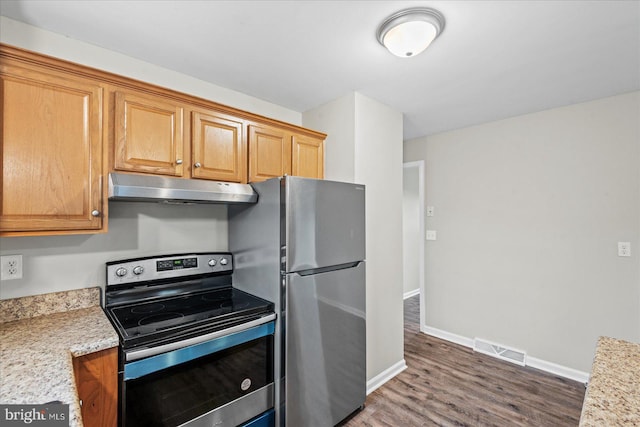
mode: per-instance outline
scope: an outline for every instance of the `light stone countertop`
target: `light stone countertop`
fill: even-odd
[[[640,343],[634,343],[607,337],[600,337],[597,344],[591,375],[584,401],[579,427],[640,426]]]
[[[100,306],[100,288],[87,289],[0,301],[0,319],[4,320],[18,317],[20,319],[0,323],[0,404],[42,404],[56,400],[69,404],[70,426],[82,426],[79,403],[73,370],[72,358],[118,346],[118,336]],[[69,305],[68,301],[74,301],[74,305]],[[59,309],[68,310],[59,312],[54,311]],[[61,304],[60,299],[68,302]]]

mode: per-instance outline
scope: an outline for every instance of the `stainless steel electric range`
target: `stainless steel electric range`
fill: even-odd
[[[119,377],[119,425],[126,427],[139,426],[270,426],[274,424],[273,405],[273,339],[275,315],[272,303],[232,287],[233,258],[231,253],[192,253],[115,261],[106,264],[107,280],[105,294],[105,311],[120,336]]]

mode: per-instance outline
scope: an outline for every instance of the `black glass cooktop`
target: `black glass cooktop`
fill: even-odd
[[[272,303],[234,288],[219,289],[163,299],[117,306],[109,309],[110,315],[116,322],[120,333],[125,341],[132,339],[139,341],[144,337],[152,337],[173,331],[205,327],[214,328],[219,324],[221,328],[237,319],[244,319],[261,313],[274,311]]]

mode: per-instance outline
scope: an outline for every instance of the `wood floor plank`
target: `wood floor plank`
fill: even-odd
[[[522,367],[474,352],[470,349],[420,333],[419,328],[419,295],[405,300],[405,358],[408,368],[367,397],[365,408],[343,423],[343,427],[456,426],[570,427],[578,425],[585,389],[584,384],[572,381],[528,367]]]

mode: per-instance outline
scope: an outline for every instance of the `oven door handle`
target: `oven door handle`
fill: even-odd
[[[130,351],[125,353],[125,359],[127,362],[141,359],[176,350],[208,341],[228,335],[244,331],[251,328],[270,322],[276,319],[276,314],[272,313],[268,315],[245,323],[221,330],[176,342],[153,347]]]

